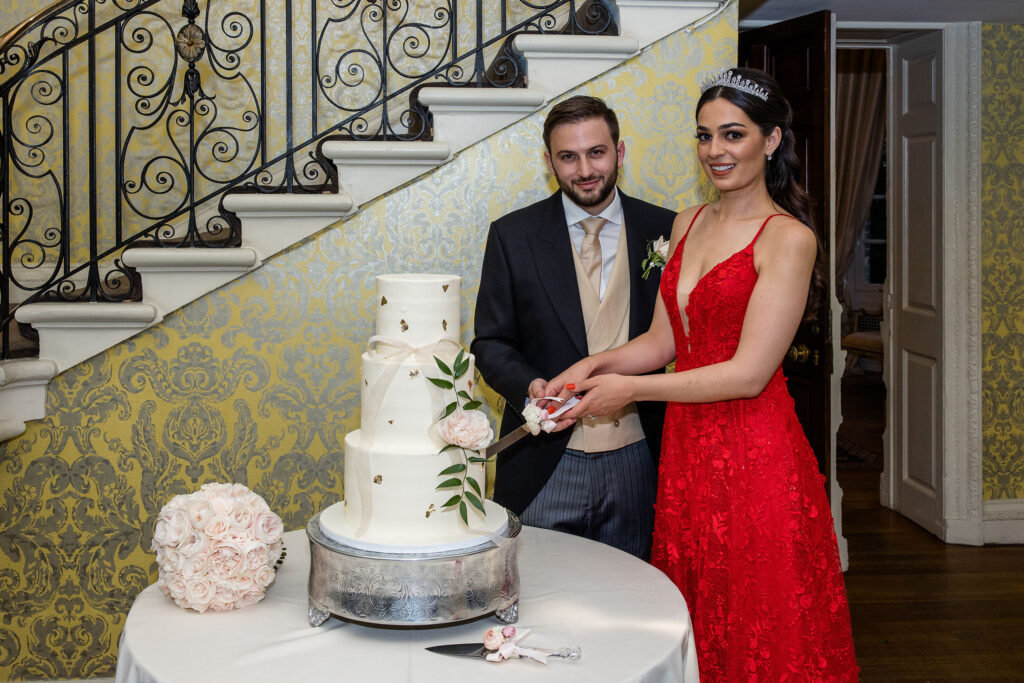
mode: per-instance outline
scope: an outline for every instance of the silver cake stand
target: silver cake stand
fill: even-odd
[[[424,626],[458,622],[493,613],[503,623],[517,622],[520,581],[517,562],[517,538],[522,527],[518,517],[508,511],[508,525],[499,537],[471,548],[439,553],[401,554],[368,551],[340,544],[322,534],[318,514],[307,523],[306,531],[310,542],[309,623],[317,627],[333,614],[349,620],[384,626]]]

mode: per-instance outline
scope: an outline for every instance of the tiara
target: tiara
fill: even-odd
[[[741,75],[735,74],[730,69],[720,73],[716,76],[709,77],[701,83],[701,94],[711,88],[720,86],[729,87],[748,93],[765,101],[768,99],[768,91],[749,79],[745,79]]]

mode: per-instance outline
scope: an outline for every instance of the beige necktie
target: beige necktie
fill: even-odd
[[[595,292],[600,299],[601,286],[602,256],[599,235],[601,229],[606,222],[604,218],[597,216],[582,219],[580,223],[585,233],[580,252],[581,261],[584,271],[592,285]]]

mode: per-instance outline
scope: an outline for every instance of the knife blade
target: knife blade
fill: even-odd
[[[470,657],[485,658],[488,651],[485,647],[478,642],[464,643],[430,646],[426,648],[429,651],[439,654],[454,656],[463,656]]]
[[[485,457],[490,457],[509,447],[518,441],[526,435],[530,433],[528,426],[525,424],[518,428],[486,447],[484,451]]]

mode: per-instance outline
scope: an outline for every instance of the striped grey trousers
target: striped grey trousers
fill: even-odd
[[[519,518],[524,524],[569,533],[608,544],[645,560],[649,560],[652,535],[657,472],[645,439],[616,450],[594,453],[567,449],[549,480]]]

